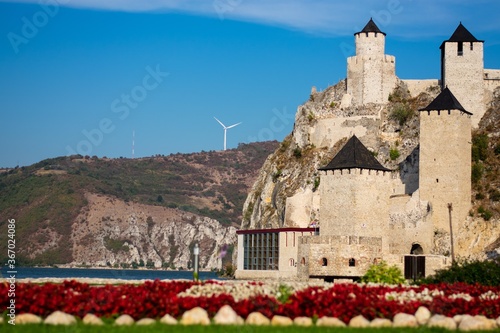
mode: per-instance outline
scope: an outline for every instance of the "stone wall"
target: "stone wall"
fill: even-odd
[[[357,236],[308,236],[299,238],[300,245],[298,255],[297,271],[299,279],[303,280],[314,276],[358,277],[364,275],[366,271],[373,263],[382,258],[382,239],[377,237],[366,237],[355,235]]]
[[[490,102],[493,97],[493,93],[496,88],[500,86],[500,70],[492,69],[484,69],[484,77],[485,99],[485,105],[486,105]]]
[[[425,91],[431,87],[440,85],[439,84],[439,80],[435,79],[404,79],[406,80],[402,80],[406,85],[411,96],[414,97],[418,96],[420,93]]]
[[[392,182],[392,172],[356,169],[322,172],[320,191],[321,200],[320,207],[321,216],[320,231],[321,236],[340,235],[355,235],[367,237],[380,237],[384,236],[389,214],[389,198],[391,194]]]
[[[420,200],[419,191],[415,191],[411,196],[407,195],[391,196],[390,201],[390,213],[388,225],[385,230],[387,235],[384,239],[388,244],[390,254],[410,254],[412,246],[416,244],[421,246],[424,254],[430,254],[433,247],[433,239],[434,227],[430,218],[428,208],[427,202]]]
[[[484,95],[484,79],[483,42],[468,43],[470,42],[463,43],[463,51],[462,55],[458,55],[458,42],[445,42],[442,58],[442,83],[443,87],[447,86],[465,109],[473,114],[472,119],[472,126],[476,128],[485,112]]]
[[[284,223],[285,227],[292,227],[307,228],[315,217],[316,213],[319,209],[319,191],[314,192],[309,187],[301,190],[294,195],[286,199],[285,217],[285,221]]]
[[[326,118],[318,119],[315,126],[308,127],[308,143],[318,147],[331,147],[341,139],[355,135],[359,138],[363,138],[367,135],[373,136],[380,124],[380,115],[373,115],[369,116],[358,116],[344,117],[340,116],[333,118]]]
[[[471,120],[470,116],[457,110],[451,110],[451,112],[443,111],[420,112],[420,168],[419,172],[420,180],[420,198],[429,202],[432,212],[432,220],[435,227],[445,231],[449,231],[449,218],[448,203],[453,204],[452,217],[453,223],[457,226],[463,224],[469,212],[471,199]]]

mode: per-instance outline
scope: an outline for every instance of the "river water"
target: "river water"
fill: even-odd
[[[16,267],[14,275],[16,279],[33,278],[86,278],[109,279],[137,280],[148,279],[158,279],[162,280],[167,279],[193,279],[193,271],[171,271],[163,270],[125,269],[106,269],[84,268],[49,268],[27,267]],[[215,272],[200,272],[199,277],[201,280],[220,279]],[[7,267],[3,266],[0,272],[0,278],[8,278],[12,275]]]

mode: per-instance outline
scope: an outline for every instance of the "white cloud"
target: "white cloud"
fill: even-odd
[[[342,35],[351,34],[361,29],[371,16],[382,30],[394,36],[407,37],[445,35],[451,33],[459,21],[474,23],[475,31],[499,31],[500,23],[496,16],[500,9],[499,0],[478,0],[474,2],[462,0],[349,0],[200,0],[16,0],[0,0],[1,2],[52,3],[56,1],[64,6],[89,9],[137,12],[179,12],[219,18],[245,21],[279,26],[313,33],[331,35]]]

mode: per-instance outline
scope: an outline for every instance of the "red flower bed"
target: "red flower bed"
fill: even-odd
[[[361,315],[370,320],[377,318],[385,318],[392,319],[395,314],[403,312],[412,314],[422,305],[427,307],[433,313],[451,316],[458,314],[484,315],[490,318],[500,317],[500,287],[486,287],[477,285],[457,284],[449,285],[445,284],[410,287],[369,286],[356,284],[336,284],[330,288],[312,287],[296,292],[283,304],[272,297],[261,295],[236,302],[232,295],[224,294],[208,297],[181,297],[177,295],[199,282],[179,281],[162,282],[158,280],[137,285],[116,285],[92,286],[74,281],[67,281],[61,284],[16,284],[16,313],[31,313],[44,317],[57,310],[81,317],[88,313],[110,317],[127,314],[136,319],[147,317],[158,318],[168,314],[178,318],[186,311],[198,306],[203,308],[212,316],[224,305],[230,305],[243,319],[256,310],[269,318],[276,314],[294,318],[298,316],[317,317],[329,316],[338,318],[347,323],[354,316]],[[7,296],[8,284],[0,284],[0,306],[5,310],[9,301]],[[204,282],[208,284],[217,282]]]

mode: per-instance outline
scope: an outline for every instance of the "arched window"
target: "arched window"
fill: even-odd
[[[301,262],[302,265],[305,265],[306,261],[305,262],[305,257],[302,257]]]
[[[349,261],[349,267],[355,267],[356,265],[356,260],[354,258],[350,258]]]
[[[322,258],[321,262],[322,266],[327,266],[328,262],[327,258]]]
[[[289,259],[289,264],[291,267],[295,266],[295,260],[292,258]]]
[[[410,254],[416,255],[420,255],[424,254],[423,248],[422,248],[420,244],[416,243],[412,245],[410,252]]]

